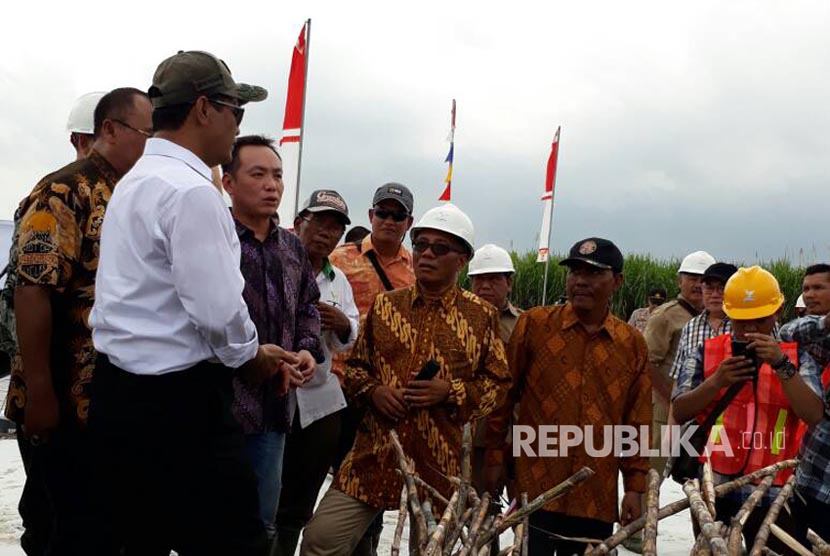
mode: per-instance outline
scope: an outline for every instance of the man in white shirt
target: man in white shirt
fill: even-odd
[[[262,88],[236,84],[226,64],[209,53],[192,51],[176,54],[159,64],[148,92],[153,104],[154,138],[148,140],[143,156],[115,187],[103,226],[94,305],[89,318],[96,350],[101,354],[95,371],[89,421],[96,452],[98,491],[112,521],[100,526],[110,545],[104,554],[177,552],[181,555],[261,555],[266,545],[264,526],[259,518],[255,479],[244,455],[242,434],[231,413],[233,372],[257,383],[281,373],[280,389],[287,391],[297,357],[273,345],[261,345],[243,299],[239,243],[230,214],[212,181],[210,167],[229,161],[245,102],[263,100],[267,94]]]
[[[282,556],[294,556],[300,533],[312,515],[319,491],[332,464],[340,435],[342,410],[347,405],[337,376],[331,369],[332,353],[349,351],[356,337],[359,326],[359,316],[351,286],[342,271],[330,264],[328,257],[337,245],[350,222],[347,204],[337,192],[332,190],[313,191],[303,205],[294,222],[294,228],[307,252],[320,293],[318,308],[321,317],[322,343],[325,360],[317,366],[312,379],[291,393],[293,423],[286,442],[282,473],[283,485],[276,522],[278,534],[274,554]]]

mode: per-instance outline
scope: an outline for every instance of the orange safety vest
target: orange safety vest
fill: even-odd
[[[757,382],[748,380],[713,426],[709,437],[710,459],[713,470],[722,475],[747,474],[778,462],[796,457],[806,428],[792,409],[783,391],[780,381],[771,367],[765,363],[761,365]],[[731,334],[726,334],[707,340],[704,345],[704,379],[709,378],[724,360],[731,357]],[[798,347],[796,343],[781,343],[780,348],[798,368]],[[794,470],[788,469],[778,473],[773,484],[779,486],[784,484]],[[716,403],[717,398],[697,418],[699,424],[703,422]],[[725,447],[727,441],[733,453],[731,457],[723,450],[714,446]],[[725,387],[719,394],[718,399],[727,391]]]

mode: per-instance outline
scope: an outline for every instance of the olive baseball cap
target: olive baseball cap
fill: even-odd
[[[147,92],[155,108],[192,103],[201,96],[211,97],[221,95],[237,99],[240,105],[250,102],[258,102],[267,99],[267,91],[262,87],[235,82],[227,65],[220,59],[209,53],[201,51],[181,51],[161,62],[154,75],[152,87]]]

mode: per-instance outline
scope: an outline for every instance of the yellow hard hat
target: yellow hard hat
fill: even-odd
[[[784,298],[776,279],[770,272],[756,265],[749,268],[740,268],[726,283],[723,296],[723,310],[731,320],[751,320],[769,317],[777,312],[784,302]]]

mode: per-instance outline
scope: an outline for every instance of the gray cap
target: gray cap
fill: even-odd
[[[237,99],[240,105],[250,102],[257,102],[267,99],[267,91],[261,87],[235,82],[227,65],[221,60],[209,53],[200,51],[181,51],[163,61],[158,67],[153,78],[153,84],[147,92],[155,108],[191,103],[201,96],[210,96],[222,95]]]
[[[375,192],[372,204],[374,206],[385,200],[394,200],[401,204],[409,214],[412,214],[414,206],[414,200],[411,191],[405,186],[398,183],[390,182],[379,187]]]
[[[327,211],[337,212],[344,217],[345,224],[349,225],[351,222],[349,217],[347,204],[340,194],[333,190],[314,190],[311,194],[304,202],[300,209],[299,214],[306,212],[315,213]]]

